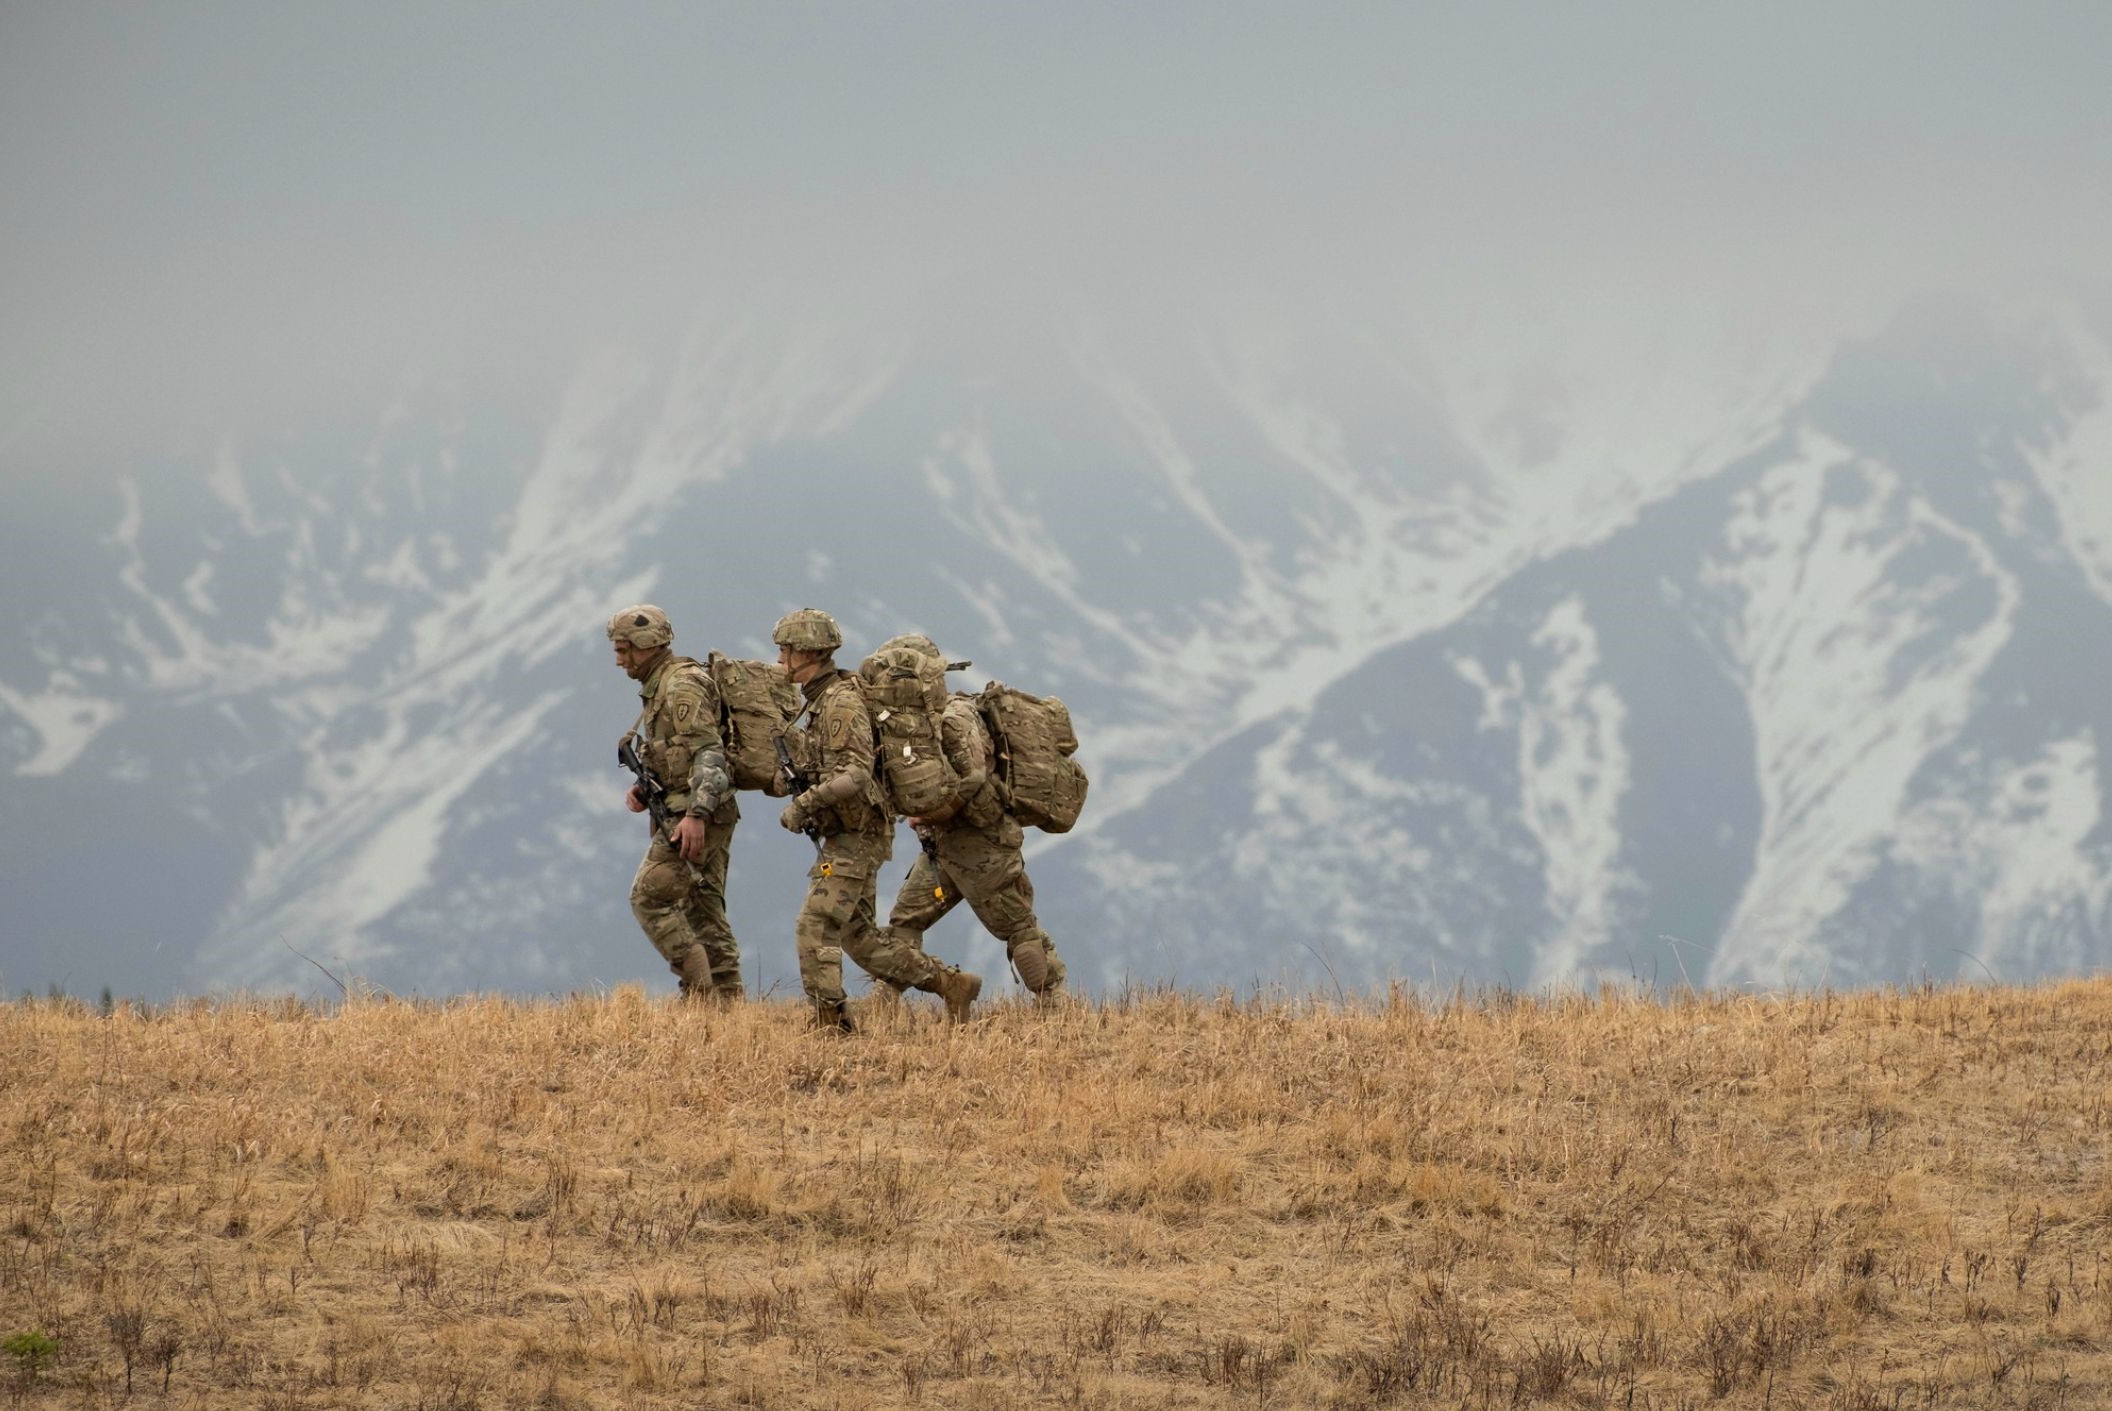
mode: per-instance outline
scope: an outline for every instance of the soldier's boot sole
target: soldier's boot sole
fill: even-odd
[[[1049,973],[1046,956],[1038,943],[1018,945],[1011,957],[1013,966],[1022,984],[1031,992],[1039,996],[1049,988]]]

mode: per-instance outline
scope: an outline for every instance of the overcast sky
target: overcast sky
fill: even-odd
[[[753,287],[873,291],[960,319],[1000,321],[1058,291],[1122,300],[1159,287],[1355,285],[1464,304],[1516,288],[1639,307],[1701,288],[1763,309],[1787,299],[1886,297],[1911,286],[2105,276],[2112,211],[2112,4],[1535,4],[134,4],[0,3],[0,474],[29,475],[90,445],[120,454],[224,420],[341,412],[427,358],[501,375],[568,356],[582,335]]]

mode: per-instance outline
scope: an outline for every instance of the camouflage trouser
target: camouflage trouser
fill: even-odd
[[[809,872],[810,888],[796,920],[796,948],[804,991],[810,1000],[824,1007],[843,1004],[842,959],[846,952],[862,968],[875,977],[905,988],[926,984],[937,972],[936,963],[876,924],[878,868],[891,851],[886,837],[876,840],[845,833],[826,840],[824,855]]]
[[[935,831],[936,863],[928,852],[919,856],[904,879],[887,928],[921,951],[922,933],[965,899],[986,929],[1006,946],[1007,958],[1029,989],[1038,994],[1053,993],[1063,985],[1067,971],[1033,909],[1033,886],[1027,875],[1020,847],[972,826],[941,827]]]
[[[734,997],[742,993],[739,947],[726,916],[725,893],[729,852],[736,821],[710,823],[703,857],[694,864],[687,863],[656,827],[629,894],[633,913],[649,940],[675,973],[685,993],[713,992]]]

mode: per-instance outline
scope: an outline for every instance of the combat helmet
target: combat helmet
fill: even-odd
[[[607,625],[607,635],[612,642],[626,642],[634,647],[647,650],[672,643],[673,634],[672,627],[666,615],[659,607],[649,604],[639,604],[624,609],[611,617]]]
[[[876,653],[899,649],[907,649],[936,660],[943,662],[947,671],[962,671],[973,664],[968,661],[948,661],[935,643],[928,635],[921,633],[903,633],[891,638],[881,644]]]
[[[832,653],[842,645],[842,634],[834,618],[819,609],[803,608],[786,615],[776,623],[773,633],[773,641],[777,645],[803,651]]]

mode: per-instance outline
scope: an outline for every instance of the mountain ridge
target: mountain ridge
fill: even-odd
[[[1933,951],[1857,952],[1889,908],[1951,938],[2039,928],[1976,964],[2088,965],[2105,932],[2104,794],[2053,783],[2095,765],[2105,721],[2047,621],[2102,638],[2112,539],[2108,346],[2087,314],[2012,319],[1938,302],[1818,360],[1691,361],[1676,377],[1591,400],[1609,373],[1413,362],[1374,339],[1201,341],[1186,364],[1078,336],[998,373],[824,325],[778,339],[735,324],[660,362],[616,349],[587,358],[542,434],[407,398],[368,432],[125,478],[100,580],[56,573],[0,656],[0,745],[29,973],[100,953],[117,969],[142,946],[122,934],[159,915],[192,954],[162,985],[308,986],[294,948],[413,987],[559,987],[649,972],[620,906],[631,840],[603,748],[625,706],[592,628],[612,603],[657,596],[687,647],[768,656],[767,623],[789,606],[829,605],[855,643],[918,626],[992,674],[1072,703],[1096,786],[1080,831],[1032,851],[1046,917],[1082,978],[1373,983],[1394,976],[1542,984],[1607,976],[1733,984],[1895,976]],[[2011,878],[2054,856],[1996,922],[1934,924],[1936,857],[1975,846],[1962,799],[2031,790],[2051,799],[1985,836]],[[766,981],[790,972],[779,933],[796,865],[757,808],[737,845],[733,916]],[[193,832],[146,864],[160,907],[98,895],[98,838],[133,818],[185,818]],[[2028,664],[2033,701],[2062,704],[2056,731],[1979,698],[1997,659]],[[2047,887],[2073,904],[2054,932],[2030,918]],[[42,821],[94,777],[81,825]],[[985,940],[943,932],[934,941],[992,963]],[[70,561],[85,531],[70,524],[51,536]]]

